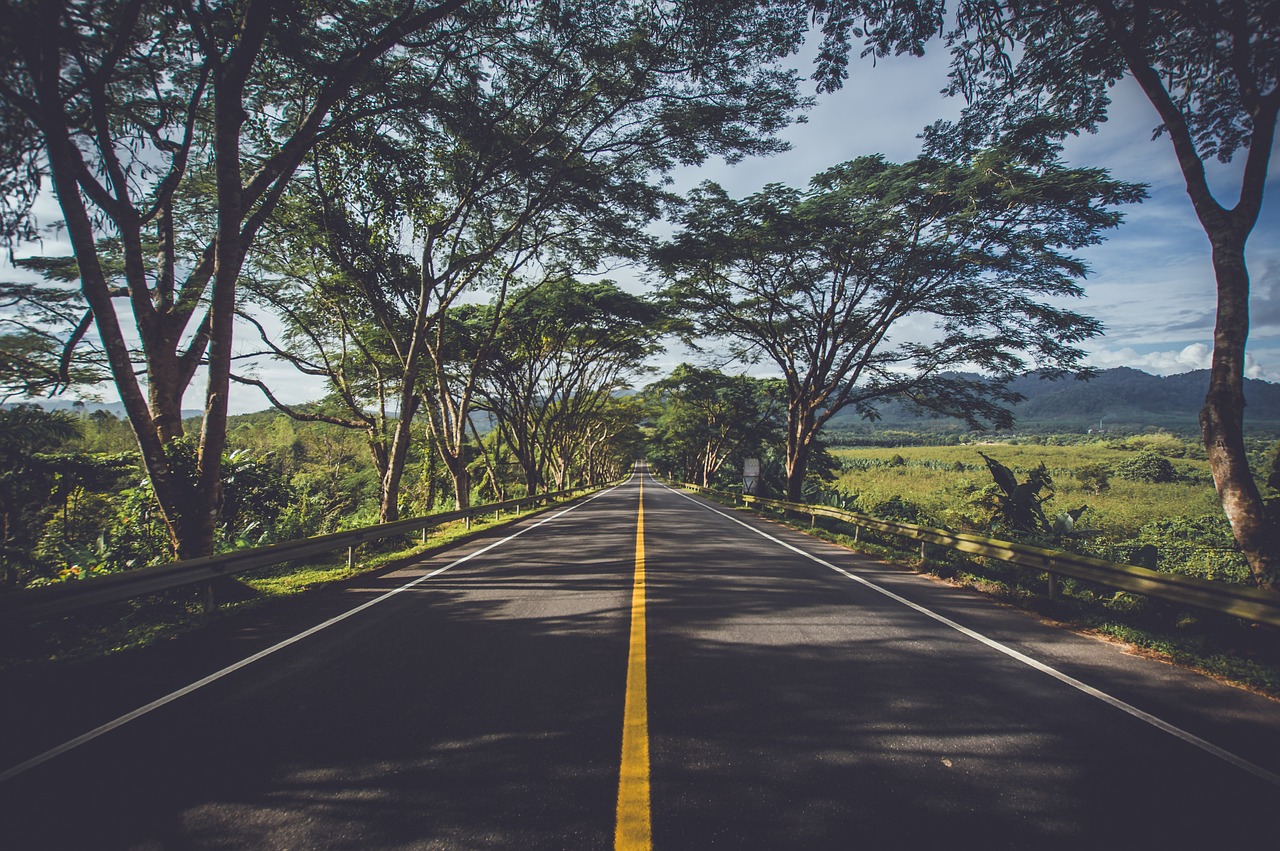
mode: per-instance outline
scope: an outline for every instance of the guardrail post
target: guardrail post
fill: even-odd
[[[922,539],[920,542],[920,558],[923,562],[926,557],[926,541]]]
[[[203,614],[207,616],[213,613],[216,607],[216,602],[214,598],[214,586],[212,582],[208,582],[203,585],[201,592],[201,601]]]
[[[1048,582],[1048,587],[1047,592],[1049,599],[1054,599],[1057,597],[1058,589],[1057,574],[1051,571],[1047,572]]]

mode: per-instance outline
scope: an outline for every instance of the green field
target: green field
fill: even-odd
[[[1221,511],[1205,460],[1170,459],[1187,481],[1158,484],[1110,477],[1109,488],[1098,493],[1083,488],[1076,474],[1081,467],[1093,464],[1117,465],[1133,457],[1134,453],[1100,444],[1065,446],[1040,446],[989,444],[933,447],[834,449],[837,458],[887,462],[896,455],[908,462],[902,466],[877,465],[868,470],[846,468],[837,479],[840,490],[876,505],[896,496],[921,506],[929,517],[950,528],[975,530],[968,504],[973,494],[994,482],[979,452],[987,454],[1024,478],[1024,473],[1044,462],[1053,479],[1055,496],[1044,505],[1047,512],[1090,506],[1081,520],[1081,527],[1102,530],[1111,535],[1136,534],[1149,522],[1174,516],[1220,515]]]
[[[1083,442],[1072,445],[994,443],[890,448],[838,448],[831,450],[843,466],[828,497],[838,499],[852,510],[880,517],[999,537],[1008,535],[993,510],[994,481],[980,452],[1007,466],[1024,482],[1028,472],[1043,463],[1052,477],[1053,491],[1042,507],[1049,516],[1087,505],[1072,534],[1053,545],[1111,560],[1132,562],[1139,547],[1156,547],[1159,569],[1233,582],[1249,582],[1246,564],[1235,548],[1212,483],[1208,467],[1198,446],[1170,435],[1152,435],[1118,441]],[[1174,482],[1129,481],[1116,473],[1145,449],[1168,459],[1175,473]],[[1091,489],[1081,471],[1091,466],[1109,472],[1108,484],[1102,490]]]
[[[1163,571],[1252,585],[1249,569],[1236,547],[1213,486],[1202,448],[1193,440],[1159,433],[1107,439],[1083,439],[1079,435],[957,445],[839,448],[831,450],[843,467],[831,489],[816,497],[864,514],[994,537],[1025,540],[1121,562],[1144,563]],[[1280,651],[1270,633],[1226,617],[1213,616],[1067,578],[1056,601],[1044,598],[1045,577],[1037,572],[1017,569],[1004,563],[935,552],[925,567],[931,572],[1049,616],[1163,655],[1167,658],[1273,695],[1280,695]],[[1009,467],[1020,483],[1043,462],[1053,481],[1053,494],[1042,506],[1048,516],[1088,505],[1073,532],[1056,540],[1033,540],[1002,526],[993,504],[999,489],[979,452]],[[1172,482],[1133,481],[1122,475],[1144,451],[1157,454],[1172,466]],[[892,539],[865,535],[857,547],[921,565]],[[1271,469],[1273,444],[1266,440],[1250,447],[1254,472]],[[818,530],[847,545],[853,544],[846,530]],[[1107,486],[1097,492],[1087,484],[1097,483],[1099,470],[1108,474]],[[1156,554],[1155,564],[1141,557]]]

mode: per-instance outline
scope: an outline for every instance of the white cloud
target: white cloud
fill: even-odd
[[[1166,375],[1209,368],[1212,352],[1209,346],[1202,343],[1195,343],[1175,351],[1158,351],[1141,354],[1131,347],[1112,349],[1098,347],[1091,350],[1088,359],[1091,365],[1103,368],[1126,366],[1142,369],[1157,374]]]
[[[1101,345],[1091,346],[1087,360],[1090,365],[1104,369],[1124,366],[1138,369],[1159,375],[1169,375],[1211,368],[1212,348],[1204,343],[1193,343],[1176,350],[1152,351],[1141,353],[1132,347],[1110,348]],[[1246,377],[1271,381],[1280,380],[1280,374],[1266,366],[1251,353],[1246,353]],[[1273,362],[1272,357],[1266,357],[1267,362]],[[1267,355],[1275,354],[1268,350]]]

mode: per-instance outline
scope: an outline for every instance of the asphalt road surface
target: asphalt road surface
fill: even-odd
[[[226,634],[78,669],[42,691],[0,681],[0,849],[225,848],[663,848],[1222,848],[1240,841],[1272,848],[1280,827],[1280,704],[1041,623],[1029,615],[643,479],[637,474],[625,484],[563,509],[531,517],[414,566],[306,599],[270,620]]]

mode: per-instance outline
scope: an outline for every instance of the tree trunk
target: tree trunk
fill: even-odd
[[[1280,538],[1250,471],[1243,435],[1245,346],[1249,327],[1249,279],[1244,257],[1244,241],[1229,234],[1211,234],[1218,299],[1210,383],[1200,421],[1210,467],[1225,514],[1230,522],[1237,542],[1249,563],[1253,576],[1260,586],[1280,591]]]
[[[797,403],[791,403],[789,414],[786,466],[786,500],[792,502],[803,502],[803,490],[814,434],[816,430],[814,418],[811,412],[801,409]]]
[[[403,394],[400,400],[401,410],[394,430],[390,451],[386,454],[385,468],[382,472],[381,483],[379,523],[393,522],[399,519],[399,497],[411,436],[412,423],[421,399],[417,395]]]
[[[453,458],[447,455],[443,457],[449,470],[455,496],[455,509],[459,511],[467,510],[471,507],[470,492],[470,477],[465,458]]]

